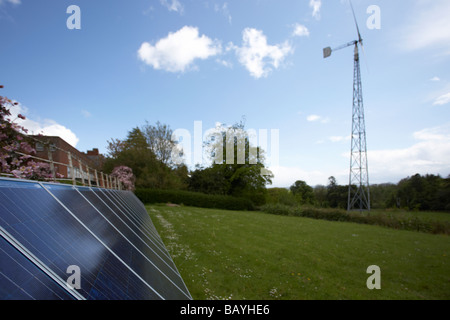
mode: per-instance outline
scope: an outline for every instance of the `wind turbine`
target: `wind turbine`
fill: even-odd
[[[354,68],[353,91],[352,125],[351,148],[349,183],[347,211],[358,210],[361,212],[366,211],[370,211],[370,192],[368,166],[366,134],[361,75],[360,68],[359,45],[364,53],[363,40],[361,36],[355,13],[351,1],[350,4],[352,11],[357,31],[358,39],[332,49],[329,47],[323,49],[323,54],[324,58],[330,57],[333,52],[346,48],[350,46],[354,46]]]

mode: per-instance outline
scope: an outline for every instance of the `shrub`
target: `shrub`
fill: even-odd
[[[221,195],[209,195],[201,193],[187,191],[177,190],[146,189],[139,188],[135,192],[136,196],[145,204],[165,203],[182,204],[188,206],[207,208],[223,209],[228,210],[254,210],[254,205],[250,200],[243,198]]]
[[[364,224],[376,225],[403,230],[416,231],[437,234],[450,234],[450,223],[445,221],[434,221],[407,216],[379,213],[368,215],[357,212],[350,212],[340,209],[328,209],[309,207],[290,206],[279,204],[269,204],[261,207],[261,211],[268,213],[278,215],[305,217],[310,218],[327,220],[331,221],[350,222]]]

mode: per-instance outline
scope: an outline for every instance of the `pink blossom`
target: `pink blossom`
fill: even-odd
[[[22,178],[22,172],[19,170],[14,170],[10,172],[14,175],[14,177],[18,178]]]
[[[16,158],[11,162],[11,165],[18,166],[22,163],[22,161]]]
[[[126,190],[128,190],[133,191],[135,188],[134,184],[135,180],[135,178],[133,174],[132,169],[126,166],[120,166],[115,168],[111,174],[112,177],[116,177],[123,185]]]
[[[3,149],[8,152],[12,152],[14,149],[12,145],[6,145],[8,146],[4,146]]]

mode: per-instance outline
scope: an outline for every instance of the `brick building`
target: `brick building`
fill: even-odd
[[[89,172],[89,179],[92,181],[96,181],[95,170],[100,171],[104,160],[104,156],[100,154],[98,149],[96,148],[85,153],[78,150],[61,138],[57,136],[32,136],[35,140],[36,157],[44,159],[53,162],[54,172],[67,179],[71,179],[75,176],[75,179],[87,179],[87,172]]]

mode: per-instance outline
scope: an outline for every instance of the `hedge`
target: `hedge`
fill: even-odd
[[[450,223],[445,221],[435,221],[398,215],[399,216],[379,213],[371,215],[362,215],[357,212],[349,212],[339,209],[328,209],[308,207],[299,207],[276,204],[270,204],[262,207],[261,211],[272,214],[279,215],[294,216],[333,221],[350,222],[364,224],[377,225],[396,229],[422,232],[436,234],[450,234]]]
[[[136,189],[135,194],[143,203],[148,204],[163,203],[182,204],[188,206],[207,208],[223,209],[228,210],[249,210],[247,211],[255,210],[254,205],[249,199],[229,196],[221,195],[210,195],[202,193],[192,192],[188,191],[174,190],[148,189]]]

